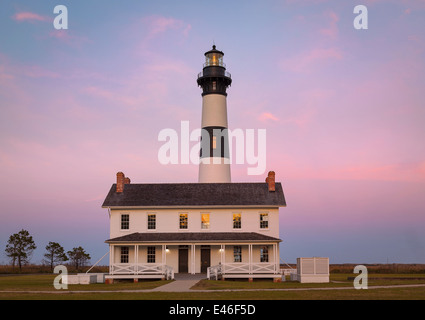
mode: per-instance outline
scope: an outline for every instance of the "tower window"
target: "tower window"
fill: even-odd
[[[212,83],[212,90],[215,91],[217,90],[217,83],[218,82],[214,81]]]
[[[215,136],[213,136],[212,147],[214,149],[216,149],[217,145],[217,137]]]

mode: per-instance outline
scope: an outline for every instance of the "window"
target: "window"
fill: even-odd
[[[269,246],[264,246],[260,248],[260,262],[269,262],[268,247]]]
[[[154,214],[148,214],[147,228],[150,229],[156,229],[156,215]]]
[[[213,91],[217,90],[217,83],[218,82],[214,81],[212,83],[212,89]]]
[[[242,250],[241,246],[234,246],[234,262],[242,262]]]
[[[180,216],[179,225],[180,229],[187,229],[188,227],[188,214],[184,213],[186,214],[180,214]]]
[[[239,213],[237,214],[233,214],[233,228],[236,229],[241,229],[241,214]]]
[[[129,214],[122,214],[121,217],[121,229],[124,230],[128,230],[129,228]]]
[[[218,148],[217,147],[217,137],[215,136],[213,136],[212,147],[214,149]]]
[[[261,213],[260,216],[260,228],[263,229],[267,229],[268,227],[268,213]]]
[[[156,251],[154,246],[151,246],[147,247],[147,262],[150,263],[155,263],[155,255]]]
[[[123,263],[128,263],[129,261],[129,247],[121,247],[121,255],[120,262]]]
[[[210,215],[208,214],[201,214],[201,229],[209,229],[210,227]]]

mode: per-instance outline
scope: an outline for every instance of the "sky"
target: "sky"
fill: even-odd
[[[67,251],[80,245],[89,253],[93,264],[108,251],[109,225],[108,211],[100,206],[120,170],[135,183],[198,182],[197,164],[160,164],[157,153],[163,142],[157,140],[159,132],[166,128],[180,130],[181,121],[189,121],[191,131],[201,126],[202,98],[196,80],[204,62],[204,54],[214,43],[224,54],[224,59],[233,81],[227,96],[229,128],[267,130],[266,171],[273,170],[284,191],[288,207],[280,208],[280,255],[285,262],[294,263],[297,257],[328,256],[331,263],[425,263],[425,28],[425,0],[372,0],[350,1],[325,0],[237,1],[49,1],[0,0],[0,263],[8,263],[4,250],[9,236],[23,229],[29,230],[37,246],[31,261],[39,264],[49,241],[59,242]],[[267,174],[247,175],[248,164],[232,164],[232,182],[263,182]],[[354,6],[364,4],[368,11],[368,29],[354,29]],[[68,10],[68,29],[54,29],[55,5],[65,5]]]

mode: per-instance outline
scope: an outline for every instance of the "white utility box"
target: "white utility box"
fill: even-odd
[[[305,257],[301,258],[297,258],[297,281],[304,283],[325,283],[329,282],[329,258],[325,257],[316,257],[308,258]]]

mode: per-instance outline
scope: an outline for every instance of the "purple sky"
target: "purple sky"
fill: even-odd
[[[217,1],[212,5],[197,1],[126,2],[112,1],[63,2],[47,1],[2,1],[0,13],[0,190],[0,262],[7,262],[4,251],[8,237],[24,228],[32,234],[38,247],[32,261],[39,262],[49,241],[57,241],[68,250],[81,245],[91,254],[93,264],[108,250],[104,242],[109,236],[108,212],[101,205],[118,171],[123,171],[134,183],[197,182],[197,165],[161,165],[157,158],[159,148],[158,133],[165,128],[180,129],[180,121],[190,121],[191,131],[201,124],[201,92],[196,83],[197,73],[201,71],[205,52],[215,43],[225,54],[224,59],[233,80],[227,99],[230,129],[267,129],[267,170],[275,170],[277,181],[282,181],[288,206],[280,209],[281,257],[290,263],[303,256],[328,256],[331,263],[425,262],[425,18],[425,0],[366,0],[360,1],[289,0],[285,1]],[[368,6],[368,30],[355,30],[353,9],[358,3]],[[69,30],[55,30],[53,8],[59,4],[67,5]],[[248,177],[246,165],[232,165],[233,182],[264,181],[265,175]]]

